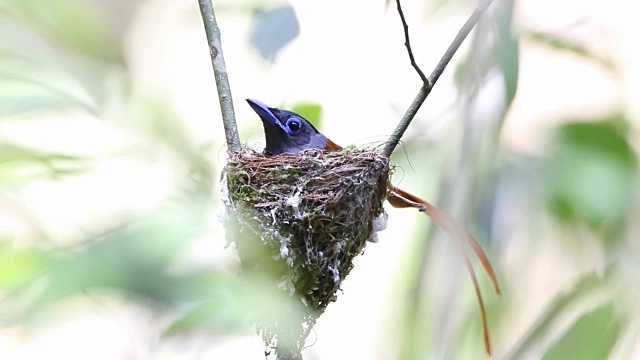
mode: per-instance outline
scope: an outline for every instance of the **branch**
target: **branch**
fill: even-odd
[[[402,9],[400,0],[396,0],[397,6],[397,10],[400,16],[402,23],[404,32],[405,40],[405,45],[407,49],[411,64],[418,74],[422,80],[424,84],[429,84],[429,81],[424,73],[417,64],[414,57],[413,50],[412,52],[409,36],[409,31],[407,23]]]
[[[423,75],[416,64],[414,67],[424,81],[419,91],[396,128],[388,140],[382,153],[386,156],[389,157],[396,147],[401,138],[411,122],[431,91],[433,87],[443,72],[462,43],[476,24],[481,16],[492,2],[494,0],[483,0],[470,16],[460,30],[452,42],[431,74],[429,78],[425,80]],[[413,55],[409,44],[408,29],[400,5],[400,1],[397,0],[398,6],[398,11],[402,20],[405,31],[405,42],[412,64],[414,64]]]
[[[220,31],[215,16],[213,6],[211,0],[199,0],[199,6],[207,38],[212,63],[223,122],[227,145],[230,151],[234,151],[240,149],[240,143],[233,105],[230,87],[224,59],[222,51]]]

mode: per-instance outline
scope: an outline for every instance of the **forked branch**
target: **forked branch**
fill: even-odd
[[[409,40],[408,27],[400,4],[400,0],[396,0],[399,14],[402,21],[405,37],[405,44],[412,65],[423,81],[423,84],[409,107],[398,124],[396,128],[389,138],[383,150],[383,154],[388,157],[392,154],[406,130],[412,121],[433,87],[457,51],[460,46],[477,23],[481,16],[492,2],[492,0],[488,0],[480,1],[478,6],[470,16],[460,30],[452,42],[431,74],[428,79],[424,75],[415,61]]]

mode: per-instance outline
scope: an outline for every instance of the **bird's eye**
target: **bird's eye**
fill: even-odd
[[[301,121],[298,119],[292,118],[294,119],[291,119],[287,120],[286,124],[289,134],[294,135],[298,135],[301,131]]]

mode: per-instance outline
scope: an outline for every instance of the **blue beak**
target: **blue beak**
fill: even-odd
[[[267,122],[273,126],[282,127],[279,119],[274,115],[269,106],[259,101],[252,99],[245,99],[251,107],[259,116],[262,120]]]

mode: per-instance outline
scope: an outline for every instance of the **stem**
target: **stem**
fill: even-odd
[[[199,0],[199,5],[207,38],[215,79],[227,144],[229,151],[237,151],[240,147],[240,143],[233,105],[232,97],[222,49],[220,31],[216,20],[213,6],[211,0]]]

